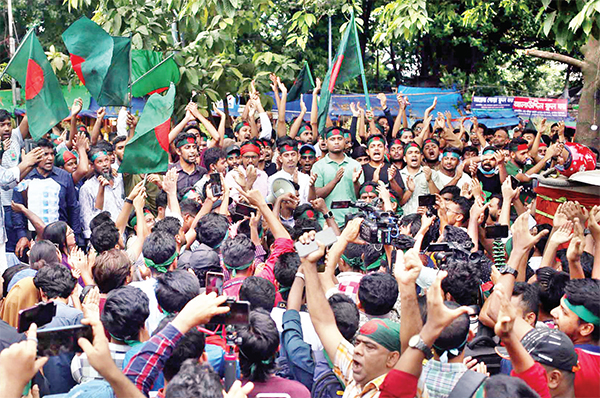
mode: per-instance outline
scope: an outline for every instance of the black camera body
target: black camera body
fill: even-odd
[[[394,245],[400,236],[399,217],[391,212],[378,210],[374,205],[366,203],[362,201],[358,201],[350,205],[360,211],[356,213],[346,215],[346,223],[355,218],[362,217],[363,221],[361,224],[359,237],[367,242],[373,244]]]

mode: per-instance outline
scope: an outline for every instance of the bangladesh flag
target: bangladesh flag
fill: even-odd
[[[171,83],[169,89],[165,95],[155,93],[150,96],[143,110],[142,115],[136,127],[133,138],[126,144],[123,159],[119,169],[119,173],[127,173],[138,174],[160,172],[167,171],[168,167],[169,154],[169,137],[171,116],[174,108],[175,86]]]
[[[169,89],[170,83],[178,84],[180,77],[179,68],[173,58],[174,54],[164,59],[162,53],[146,50],[132,50],[131,54],[132,68],[132,97],[141,97],[150,94],[163,92]]]
[[[355,21],[353,12],[351,18],[345,29],[334,60],[324,80],[318,105],[318,130],[320,135],[324,134],[331,96],[336,86],[360,75],[364,76],[364,71]]]
[[[56,125],[70,114],[69,110],[64,98],[59,82],[33,29],[31,29],[26,35],[21,44],[4,71],[18,81],[25,90],[26,108],[30,131],[33,139],[38,140]]]
[[[307,62],[305,61],[303,66],[293,85],[289,91],[287,97],[287,101],[290,102],[300,99],[301,94],[307,93],[315,88],[315,85]]]
[[[130,38],[111,36],[94,22],[83,16],[71,25],[62,35],[63,40],[69,52],[72,66],[81,81],[100,106],[129,106],[128,90],[130,81],[130,56],[131,42]]]

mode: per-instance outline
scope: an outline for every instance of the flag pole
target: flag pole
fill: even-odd
[[[132,83],[130,83],[130,88],[147,75],[154,70],[160,66],[168,60],[174,57],[175,53],[174,51],[173,53],[156,65],[146,72]]]
[[[358,60],[361,73],[361,77],[365,98],[366,106],[367,110],[371,110],[371,106],[370,99],[367,86],[365,73],[363,64],[362,55],[360,50],[359,43],[360,43],[357,31],[356,24],[354,17],[354,12],[352,9],[352,15],[351,17],[353,25],[352,27],[355,38],[356,46],[356,50],[358,54]]]
[[[129,60],[129,88],[128,86],[129,92],[129,110],[128,110],[131,114],[132,106],[132,81],[131,83],[132,77],[132,35],[130,32],[130,39]]]
[[[31,33],[34,31],[37,26],[38,25],[35,25],[27,32],[25,36],[21,41],[21,42],[19,46],[14,53],[6,66],[4,70],[0,75],[0,81],[4,75],[5,75],[7,70],[8,70],[16,55],[18,54],[22,47],[26,42]]]

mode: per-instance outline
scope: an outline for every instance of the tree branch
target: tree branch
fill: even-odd
[[[552,60],[568,64],[578,68],[582,69],[586,66],[586,62],[577,59],[572,57],[557,53],[553,53],[551,52],[533,49],[529,49],[525,51],[525,54],[545,59]]]

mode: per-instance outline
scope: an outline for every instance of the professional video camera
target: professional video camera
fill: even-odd
[[[392,212],[384,211],[378,209],[379,197],[371,204],[361,201],[356,201],[348,206],[358,209],[358,213],[347,214],[345,219],[346,223],[355,218],[362,217],[363,219],[360,230],[360,237],[367,242],[374,244],[395,245],[400,236],[399,217]]]
[[[425,251],[433,253],[433,257],[438,267],[442,268],[448,257],[462,258],[467,261],[475,263],[479,263],[481,260],[481,253],[477,252],[472,253],[470,251],[472,244],[466,245],[454,242],[445,242],[441,243],[431,243]]]

